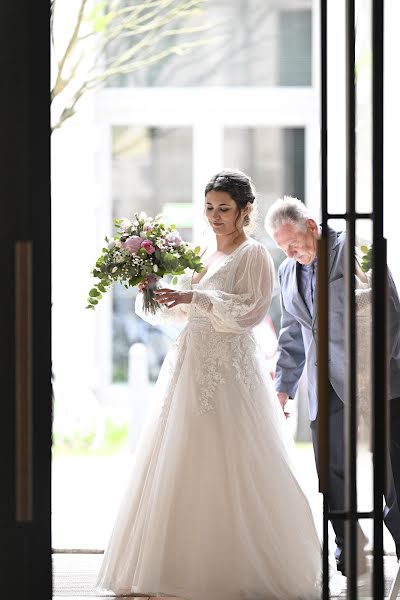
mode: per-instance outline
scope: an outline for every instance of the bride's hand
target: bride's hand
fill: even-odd
[[[143,293],[152,283],[156,282],[158,278],[154,275],[150,274],[141,281],[138,285],[138,287],[139,291]]]
[[[155,300],[161,304],[163,304],[168,308],[172,308],[180,304],[191,304],[193,296],[193,291],[184,291],[174,290],[166,288],[163,288],[158,290],[154,291]]]
[[[144,280],[138,284],[138,286],[139,292],[143,293],[143,291],[147,288],[148,284],[148,282],[146,279]]]
[[[286,410],[285,411],[285,407],[289,398],[288,394],[281,392],[277,392],[277,396],[280,403],[286,419],[287,419],[290,417],[290,413]]]

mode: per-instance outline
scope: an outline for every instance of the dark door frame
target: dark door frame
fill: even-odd
[[[51,373],[51,254],[50,231],[50,51],[49,36],[50,2],[41,2],[2,0],[0,14],[0,70],[2,81],[0,100],[0,155],[1,207],[0,230],[2,265],[2,292],[0,296],[0,328],[1,334],[0,355],[2,410],[2,431],[0,437],[0,479],[2,483],[0,498],[0,524],[1,534],[0,555],[0,588],[3,596],[21,599],[36,597],[46,600],[52,597],[51,540],[51,434],[52,412]]]

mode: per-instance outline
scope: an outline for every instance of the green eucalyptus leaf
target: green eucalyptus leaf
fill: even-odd
[[[143,277],[140,275],[136,275],[138,276],[133,277],[130,279],[129,280],[129,286],[133,287],[135,286],[142,281]]]
[[[89,296],[92,298],[98,297],[100,294],[100,293],[96,288],[92,288],[89,292]]]

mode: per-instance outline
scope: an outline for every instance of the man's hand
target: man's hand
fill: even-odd
[[[184,291],[174,290],[166,288],[158,289],[154,293],[155,300],[160,303],[165,305],[167,308],[171,308],[180,304],[191,304],[193,296],[193,291]]]
[[[285,406],[289,398],[288,394],[286,393],[281,392],[277,392],[277,396],[283,410],[284,414],[286,418],[289,418],[290,414],[289,412],[285,411]]]
[[[289,398],[289,395],[286,393],[281,392],[277,392],[277,395],[280,403],[283,409],[284,409],[285,406]]]

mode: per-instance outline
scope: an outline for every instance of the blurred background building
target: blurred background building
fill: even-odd
[[[84,8],[81,66],[99,51],[104,69],[113,64],[113,55],[125,56],[134,46],[138,69],[115,69],[100,85],[89,87],[73,108],[74,115],[60,124],[60,98],[54,100],[55,127],[52,134],[53,278],[54,455],[112,454],[124,448],[132,453],[153,399],[153,385],[168,347],[181,329],[177,326],[151,327],[133,313],[136,291],[117,287],[92,311],[85,310],[87,293],[91,286],[91,270],[102,247],[104,236],[113,234],[113,217],[128,217],[143,210],[149,215],[164,214],[188,242],[207,243],[207,225],[203,215],[204,187],[212,175],[224,167],[239,168],[252,177],[258,190],[258,218],[252,235],[269,249],[277,269],[284,257],[263,229],[264,216],[271,202],[286,194],[302,199],[318,214],[320,199],[319,108],[319,3],[315,0],[212,0],[198,3],[201,10],[191,13],[176,26],[166,22],[149,41],[145,26],[133,36],[128,32],[115,36],[101,52],[101,39],[107,27],[107,1],[58,0],[54,31],[57,46],[65,48],[83,4]],[[332,212],[344,210],[346,184],[344,67],[345,63],[344,0],[328,5],[329,119],[328,177],[329,207]],[[358,150],[357,209],[367,211],[371,208],[370,153],[370,70],[371,60],[369,0],[358,0],[357,12],[358,139],[363,141]],[[400,268],[396,262],[397,168],[393,152],[389,152],[386,164],[387,189],[386,232],[389,242],[389,265],[400,282]],[[273,372],[276,340],[280,319],[279,290],[276,284],[269,317],[258,331],[266,359],[266,368]],[[290,423],[297,442],[309,440],[306,390],[302,381]],[[387,95],[387,148],[396,148],[396,96],[399,85],[392,67],[386,81],[392,93]],[[388,61],[394,61],[397,40],[390,26],[400,14],[396,2],[388,3]],[[368,222],[356,233],[362,242],[371,239]],[[55,503],[56,523],[63,521]],[[64,532],[56,543],[66,545]],[[121,4],[127,8],[136,4],[127,0]],[[54,68],[61,63],[55,51]]]
[[[179,331],[176,327],[151,327],[134,314],[133,308],[136,291],[115,288],[111,298],[104,298],[93,315],[84,310],[86,294],[90,286],[90,271],[101,248],[104,236],[113,232],[112,219],[143,211],[150,215],[162,214],[175,225],[186,240],[204,244],[207,227],[203,214],[204,188],[211,175],[226,166],[240,168],[252,177],[258,190],[258,217],[254,237],[267,246],[278,266],[283,257],[264,230],[263,221],[268,206],[279,196],[290,194],[318,205],[318,122],[317,63],[315,55],[318,16],[311,0],[237,0],[204,2],[202,13],[190,16],[185,23],[185,31],[176,34],[173,43],[178,47],[187,39],[186,28],[204,26],[204,43],[183,53],[176,53],[133,72],[110,77],[104,86],[82,98],[74,116],[53,132],[54,321],[54,376],[58,431],[72,427],[75,420],[90,420],[94,406],[127,402],[129,348],[136,342],[146,345],[149,380],[154,382],[168,347]],[[264,336],[279,330],[279,296],[276,288],[271,309],[271,322],[265,324]],[[108,52],[125,51],[132,42],[128,36],[115,39]],[[151,53],[162,51],[165,40],[160,34]],[[73,20],[74,7],[69,4],[65,9]],[[66,253],[65,233],[69,241]]]

